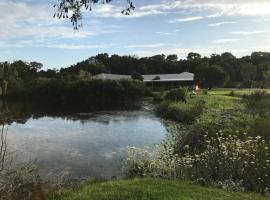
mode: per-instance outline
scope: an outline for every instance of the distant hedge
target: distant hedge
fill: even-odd
[[[92,79],[94,80],[81,80],[69,81],[58,79],[39,79],[34,81],[30,87],[23,91],[18,92],[11,95],[12,96],[22,97],[25,99],[42,101],[59,102],[67,102],[65,103],[74,102],[79,103],[88,102],[107,102],[133,100],[143,97],[147,93],[147,89],[143,82],[135,80],[118,80],[120,81],[106,80],[107,81]]]

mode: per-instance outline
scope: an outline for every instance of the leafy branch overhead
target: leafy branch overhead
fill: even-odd
[[[93,5],[100,3],[102,4],[106,4],[111,2],[114,0],[58,0],[58,3],[53,6],[57,9],[54,15],[54,18],[65,19],[70,19],[72,24],[74,28],[74,30],[78,30],[82,25],[83,24],[79,23],[82,19],[82,11],[84,10],[88,11],[92,11],[93,7]],[[130,14],[134,9],[135,11],[135,7],[133,4],[132,0],[126,0],[127,2],[127,7],[120,12],[124,15],[130,15]]]

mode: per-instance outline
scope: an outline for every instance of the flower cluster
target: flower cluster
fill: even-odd
[[[228,185],[229,182],[231,186],[236,186],[240,189],[265,193],[269,191],[270,181],[270,142],[267,142],[259,136],[255,137],[247,137],[245,133],[240,137],[234,135],[224,136],[222,132],[218,132],[215,137],[209,137],[206,133],[202,142],[204,147],[202,152],[195,154],[190,153],[188,144],[184,148],[186,153],[180,156],[173,153],[172,149],[160,145],[156,150],[151,152],[147,149],[143,149],[130,148],[128,151],[128,158],[127,162],[128,170],[128,174],[132,176],[157,176],[166,178],[191,180],[206,184]]]

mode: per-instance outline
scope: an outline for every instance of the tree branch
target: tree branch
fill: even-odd
[[[58,0],[58,3],[53,6],[57,9],[54,15],[54,18],[65,19],[70,19],[73,26],[74,30],[77,30],[82,27],[82,23],[78,23],[82,20],[82,10],[85,10],[92,11],[92,9],[93,5],[99,3],[104,4],[109,3],[114,0]],[[135,11],[135,6],[133,5],[132,0],[126,0],[128,5],[126,9],[122,10],[122,14],[126,15],[130,15],[130,14],[134,9]]]

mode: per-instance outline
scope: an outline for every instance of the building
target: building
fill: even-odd
[[[176,74],[165,74],[147,75],[143,75],[144,81],[145,82],[147,83],[152,82],[193,82],[194,80],[194,75],[193,73],[183,72],[184,73]]]
[[[92,77],[94,78],[102,80],[115,80],[128,79],[132,79],[132,76],[130,75],[123,75],[113,74],[109,74],[101,73],[103,74],[99,74],[95,76]]]
[[[167,87],[173,86],[171,87],[175,86],[184,85],[189,86],[193,85],[194,81],[194,73],[184,72],[183,73],[177,74],[158,74],[146,75],[142,75],[144,80],[143,80],[147,85],[156,87],[169,86]],[[95,76],[93,77],[95,78],[103,80],[115,80],[128,79],[132,79],[132,76],[130,75],[107,74],[103,73]]]

